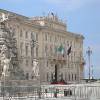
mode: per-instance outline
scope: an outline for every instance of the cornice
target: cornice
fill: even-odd
[[[58,29],[51,28],[47,26],[42,26],[39,24],[33,22],[34,20],[32,22],[32,19],[28,17],[18,14],[5,10],[1,9],[0,8],[0,12],[8,13],[9,14],[10,13],[14,18],[11,17],[10,21],[11,20],[15,20],[20,22],[18,23],[21,23],[26,24],[32,27],[37,29],[42,30],[46,29],[50,31],[61,33],[65,35],[69,35],[69,36],[78,38],[83,39],[84,39],[83,35],[70,32]],[[47,21],[49,21],[46,19],[42,19]],[[53,21],[49,20],[50,21],[52,22]]]

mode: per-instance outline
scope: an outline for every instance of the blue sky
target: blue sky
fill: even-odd
[[[18,13],[23,15],[31,17],[34,16],[41,16],[44,14],[48,14],[46,13],[52,12],[57,13],[58,16],[62,19],[66,21],[68,28],[69,31],[81,34],[83,34],[85,38],[84,43],[84,56],[87,61],[86,49],[87,51],[88,46],[90,46],[93,51],[92,56],[92,64],[94,67],[94,77],[96,78],[100,78],[100,43],[100,8],[100,0],[0,0],[0,8],[3,9]],[[85,67],[85,76],[87,77],[88,75],[88,61]]]

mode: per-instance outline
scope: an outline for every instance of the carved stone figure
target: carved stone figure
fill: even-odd
[[[33,61],[33,69],[32,70],[35,76],[39,76],[39,69],[38,62],[37,61]]]
[[[5,57],[2,61],[1,64],[2,62],[3,68],[2,76],[8,76],[8,72],[10,64],[11,59],[9,59]]]
[[[2,76],[8,76],[8,71],[11,59],[11,58],[6,57],[8,56],[8,51],[7,53],[8,49],[6,45],[2,45],[0,56],[1,60],[0,58],[1,62],[1,64],[3,68],[1,69],[3,69],[2,74]]]
[[[2,13],[0,22],[1,21],[2,22],[8,20],[8,15],[7,15],[3,13]]]
[[[17,53],[18,55],[17,49],[17,45],[16,47],[17,43],[16,38],[14,38],[12,34],[13,34],[15,33],[11,31],[6,25],[8,18],[9,17],[8,14],[2,13],[1,12],[0,25],[0,76],[2,80],[4,77],[5,76],[9,76],[5,78],[7,79],[11,79],[11,80],[15,79],[13,80],[19,79],[17,80],[21,79],[25,79],[25,75],[23,69],[22,70],[19,66],[18,59]]]

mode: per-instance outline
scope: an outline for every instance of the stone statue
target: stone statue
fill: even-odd
[[[2,62],[3,67],[2,76],[8,76],[8,72],[10,64],[11,58],[9,59],[5,57],[2,61],[1,64]]]
[[[39,69],[38,62],[37,61],[33,61],[33,69],[32,70],[35,76],[39,76]]]
[[[5,14],[3,13],[2,12],[1,19],[0,21],[3,22],[7,20],[8,20],[8,15]]]
[[[10,64],[11,58],[8,58],[8,51],[7,53],[8,49],[6,45],[2,45],[0,56],[1,64],[2,68],[3,66],[2,70],[3,68],[2,75],[3,76],[8,76],[8,71]]]

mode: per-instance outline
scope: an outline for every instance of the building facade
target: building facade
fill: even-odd
[[[34,71],[33,72],[34,66],[34,61],[38,62],[37,64],[38,68],[34,69],[39,72],[37,76],[38,76],[41,83],[48,83],[55,82],[64,81],[67,83],[81,82],[79,81],[84,78],[84,67],[83,62],[84,64],[83,57],[83,41],[84,37],[83,36],[79,34],[75,34],[67,31],[67,27],[66,23],[62,22],[58,17],[52,13],[51,13],[46,16],[40,17],[36,17],[30,18],[20,15],[7,11],[1,9],[0,12],[0,21],[5,20],[5,27],[10,30],[11,33],[13,33],[13,37],[16,39],[17,43],[18,60],[20,68],[23,69],[25,75],[27,80],[33,80],[38,77],[36,77]],[[4,19],[7,18],[7,20]]]

